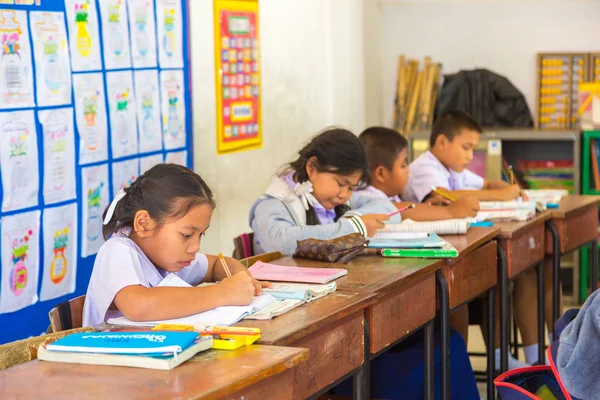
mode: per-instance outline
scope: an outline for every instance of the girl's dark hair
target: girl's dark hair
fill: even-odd
[[[350,175],[360,170],[361,174],[359,186],[363,187],[367,185],[370,179],[366,155],[362,145],[357,137],[350,131],[338,128],[329,128],[315,137],[298,152],[299,157],[289,164],[298,183],[308,181],[308,174],[306,170],[307,163],[313,157],[317,158],[313,165],[318,172],[328,172],[343,175]],[[307,225],[319,225],[318,219],[313,208],[309,206],[306,215]],[[346,205],[340,205],[335,208],[336,216],[336,221],[350,208]]]
[[[170,218],[177,218],[186,214],[192,207],[202,204],[208,204],[214,208],[215,204],[212,191],[200,176],[188,168],[174,164],[158,164],[150,169],[140,176],[128,187],[124,189],[126,194],[117,204],[111,219],[102,229],[105,241],[114,233],[123,228],[132,226],[136,213],[140,210],[146,210],[152,219],[160,225]],[[103,215],[103,220],[108,210],[108,206]]]

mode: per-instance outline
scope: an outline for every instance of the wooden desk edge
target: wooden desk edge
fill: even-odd
[[[572,208],[568,210],[564,211],[559,208],[551,211],[551,220],[561,220],[566,218],[573,213],[589,207],[598,207],[600,204],[600,196],[584,196],[589,198],[589,200],[593,200],[579,207]],[[579,195],[582,197],[584,195]]]
[[[546,210],[528,221],[524,221],[525,223],[517,229],[513,230],[503,230],[501,225],[499,227],[501,230],[499,238],[502,240],[510,240],[514,236],[518,234],[527,229],[530,229],[553,218],[550,210]]]
[[[454,258],[449,258],[445,259],[448,265],[452,265],[462,260],[462,258],[467,256],[475,250],[493,240],[495,240],[499,237],[501,230],[499,227],[494,226],[494,229],[489,229],[488,233],[480,238],[473,244],[470,243],[468,247],[464,250],[459,252],[458,257]],[[444,238],[444,236],[441,237]]]

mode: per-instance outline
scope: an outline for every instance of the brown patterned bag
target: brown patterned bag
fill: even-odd
[[[365,249],[368,243],[364,236],[358,233],[354,233],[329,240],[309,239],[297,241],[297,248],[293,256],[294,257],[310,259],[329,262],[334,262],[338,261],[346,264],[352,259],[361,254]]]

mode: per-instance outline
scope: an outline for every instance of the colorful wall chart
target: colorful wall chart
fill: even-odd
[[[157,164],[166,162],[192,166],[192,129],[190,63],[188,22],[189,0],[0,0],[0,260],[0,326],[11,326],[0,334],[0,344],[43,333],[49,325],[48,312],[58,304],[86,292],[96,255],[104,242],[102,231],[102,214],[118,190],[128,186],[142,173]]]
[[[260,77],[258,0],[214,0],[215,52],[217,119],[217,150],[218,154],[255,148],[259,148],[262,144],[261,106],[260,101]]]

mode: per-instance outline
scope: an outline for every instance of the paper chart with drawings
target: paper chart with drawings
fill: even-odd
[[[32,52],[30,45],[27,15],[26,11],[8,10],[2,9],[0,13],[0,37],[2,48],[2,55],[0,59],[0,109],[35,107],[33,88]]]
[[[102,20],[102,38],[104,54],[105,69],[109,70],[116,69],[131,68],[130,49],[127,8],[124,0],[100,0],[100,13]]]
[[[44,156],[44,169],[43,190],[44,204],[50,204],[75,199],[76,195],[75,155],[74,126],[73,119],[74,115],[72,107],[38,111],[38,118],[42,128]]]
[[[69,39],[70,52],[73,71],[90,71],[102,69],[102,64],[100,50],[99,27],[98,14],[95,0],[64,0],[67,17],[67,23],[70,41]]]
[[[39,250],[40,210],[3,217],[1,223],[1,242],[2,276],[0,295],[0,313],[14,312],[38,302],[37,290],[39,275]]]
[[[182,70],[164,70],[160,72],[161,100],[162,105],[161,108],[163,123],[163,129],[164,147],[166,150],[180,148],[186,146],[186,115],[184,93],[183,89],[184,85],[184,76]]]
[[[159,64],[161,68],[184,68],[183,57],[183,17],[180,0],[156,0],[156,13],[158,45]]]
[[[107,94],[109,101],[109,113],[111,132],[111,141],[112,157],[117,158],[137,154],[138,150],[138,137],[137,130],[135,98],[133,88],[133,80],[131,71],[119,71],[106,73],[107,87]]]
[[[137,159],[125,160],[127,161],[116,162],[112,164],[112,184],[113,182],[112,198],[114,198],[119,190],[130,186],[132,182],[136,180],[139,175],[139,160]]]
[[[108,138],[107,116],[105,104],[105,97],[103,77],[101,73],[89,73],[85,74],[73,74],[73,83],[75,98],[75,110],[76,116],[75,120],[80,139],[80,155],[79,164],[85,164],[107,160],[108,156],[107,136]]]
[[[157,154],[153,155],[140,158],[139,163],[140,161],[140,174],[143,174],[154,166],[163,163],[163,154]]]
[[[187,150],[183,150],[185,151],[170,152],[166,153],[165,159],[165,163],[172,163],[184,166],[188,167],[187,166]]]
[[[34,56],[36,64],[37,100],[38,106],[54,106],[71,104],[71,74],[69,53],[64,12],[34,12],[29,13],[33,42]]]
[[[160,90],[157,70],[144,70],[142,71],[134,71],[134,80],[138,127],[139,135],[139,149],[140,153],[162,150],[163,146],[162,139],[161,116]]]
[[[61,207],[45,208],[42,219],[44,229],[43,238],[44,264],[40,297],[41,301],[57,298],[74,292],[76,286],[77,264],[77,204],[73,203]]]
[[[97,166],[82,168],[81,173],[82,174],[81,181],[82,191],[81,195],[82,201],[82,236],[81,257],[84,258],[97,253],[104,241],[102,234],[102,215],[109,202],[108,185],[108,168],[107,164],[102,164]]]
[[[0,113],[0,133],[1,149],[0,154],[1,166],[0,170],[2,178],[3,192],[2,210],[3,212],[38,206],[39,179],[38,174],[38,155],[36,125],[33,110]]]
[[[132,63],[134,68],[152,68],[157,66],[157,54],[156,31],[154,1],[150,0],[127,0],[129,20]]]

